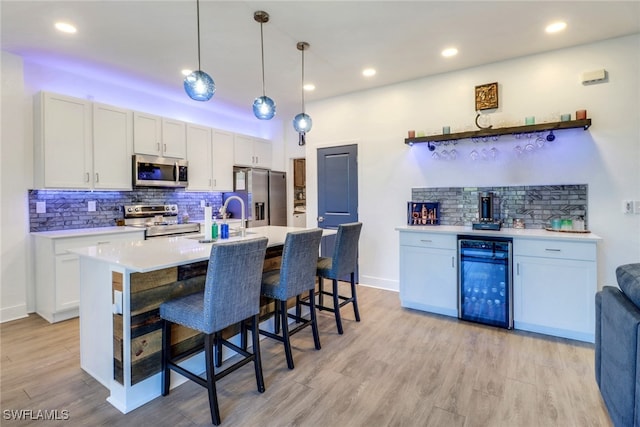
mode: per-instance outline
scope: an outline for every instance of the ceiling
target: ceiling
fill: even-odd
[[[226,1],[200,0],[201,67],[215,79],[217,90],[212,100],[201,104],[204,109],[216,104],[250,111],[254,98],[262,95],[260,61],[260,25],[252,19],[254,11],[263,10],[270,14],[270,21],[264,25],[266,94],[276,100],[279,114],[297,112],[301,102],[301,53],[295,46],[301,40],[311,44],[305,54],[305,81],[315,83],[316,91],[304,93],[306,101],[319,100],[347,93],[542,52],[640,32],[640,1],[261,1]],[[86,1],[57,1],[1,0],[1,49],[20,55],[28,60],[116,81],[121,85],[155,90],[169,97],[193,103],[183,91],[181,69],[197,69],[196,0]],[[77,26],[78,32],[73,35],[60,33],[52,27],[55,21],[67,21]],[[550,35],[544,32],[545,25],[555,20],[565,20],[568,25],[565,31]],[[450,46],[458,47],[459,54],[451,58],[443,58],[439,52]],[[374,77],[366,78],[360,73],[364,67],[374,67],[378,71]]]

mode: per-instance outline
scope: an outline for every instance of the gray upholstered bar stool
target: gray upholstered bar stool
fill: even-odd
[[[317,274],[319,278],[319,292],[317,308],[320,310],[326,310],[334,313],[336,321],[338,333],[343,335],[343,329],[340,312],[340,308],[349,303],[353,305],[354,313],[356,321],[360,322],[360,317],[358,307],[355,280],[355,272],[357,264],[358,245],[362,224],[363,223],[358,222],[339,225],[336,237],[336,241],[332,257],[320,257],[317,262]],[[351,296],[339,295],[338,281],[347,275],[350,275]],[[323,278],[331,279],[333,284],[332,292],[323,290]],[[324,306],[323,295],[331,296],[333,300],[333,306]]]
[[[283,342],[288,369],[294,369],[294,364],[291,349],[290,336],[311,325],[315,347],[318,351],[321,347],[320,343],[313,297],[315,286],[316,269],[319,247],[322,235],[322,229],[314,229],[287,233],[283,249],[281,265],[280,269],[263,273],[261,293],[265,297],[274,299],[275,304],[274,321],[274,333],[260,329],[260,333],[266,336]],[[310,299],[310,319],[302,318],[298,310],[295,315],[288,313],[287,306],[287,300],[305,293],[307,291]],[[288,322],[289,318],[296,320],[297,326],[289,331]],[[281,322],[282,334],[278,335]]]
[[[212,246],[205,282],[204,292],[189,295],[160,304],[160,316],[163,320],[162,359],[162,396],[169,394],[171,369],[208,389],[210,411],[213,425],[219,425],[221,421],[217,398],[215,382],[253,360],[258,391],[262,393],[265,389],[261,364],[258,329],[260,305],[260,285],[267,242],[266,237],[245,241],[216,244]],[[242,356],[242,358],[220,372],[216,373],[214,369],[214,348],[216,341],[223,339],[218,332],[231,325],[242,322],[251,318],[253,345],[252,354],[225,340],[221,342]],[[204,334],[204,348],[198,348],[179,354],[172,354],[171,345],[171,324],[179,324]],[[205,351],[206,379],[181,367],[178,362],[203,350]]]

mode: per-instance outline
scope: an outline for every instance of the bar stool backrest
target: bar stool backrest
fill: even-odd
[[[358,246],[359,238],[362,226],[362,222],[340,224],[337,233],[335,246],[332,258],[332,265],[330,273],[327,277],[332,278],[339,278],[349,274],[355,271],[357,262]]]
[[[285,300],[291,297],[298,295],[315,287],[316,269],[320,242],[322,237],[322,229],[318,229],[289,232],[286,237],[284,246],[280,271],[280,282],[274,296],[281,300]]]
[[[214,244],[212,248],[205,281],[204,302],[204,320],[206,327],[209,331],[219,331],[230,325],[235,324],[259,313],[261,281],[267,242],[267,237],[245,241]]]

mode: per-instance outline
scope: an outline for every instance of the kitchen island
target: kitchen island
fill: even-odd
[[[199,243],[202,236],[161,238],[71,249],[80,257],[80,345],[81,367],[110,390],[109,402],[122,412],[126,413],[159,396],[161,391],[161,324],[158,307],[164,301],[202,290],[212,245],[227,242],[239,241],[262,237],[268,237],[265,271],[277,267],[287,233],[304,229],[295,227],[266,226],[247,229],[246,237],[237,236],[211,243]],[[173,332],[172,345],[181,350],[198,347],[203,341],[202,335],[186,328],[176,327]],[[204,372],[204,356],[197,354],[184,362],[186,369]],[[173,372],[171,383],[176,386],[186,380]],[[225,330],[225,336],[234,336],[236,329]],[[336,230],[323,230],[323,236],[335,234]],[[263,304],[262,313],[267,310]]]

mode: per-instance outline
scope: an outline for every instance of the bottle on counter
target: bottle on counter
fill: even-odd
[[[221,239],[228,239],[229,237],[229,226],[226,222],[226,219],[222,224],[220,230],[220,235]]]
[[[216,240],[218,237],[218,225],[215,219],[214,218],[211,231],[212,237],[212,239]]]

